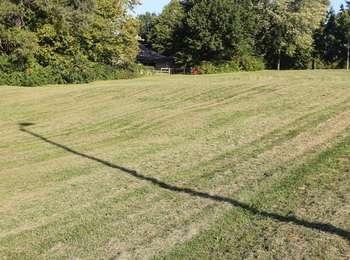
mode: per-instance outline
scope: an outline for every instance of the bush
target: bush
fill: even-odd
[[[240,58],[240,66],[241,70],[246,71],[256,71],[265,69],[265,65],[263,59],[261,58],[249,55],[245,55],[241,57]]]
[[[126,79],[140,76],[151,75],[150,71],[145,69],[142,65],[136,65],[125,67],[114,67],[99,63],[95,63],[87,61],[71,61],[67,60],[63,63],[61,61],[45,67],[36,64],[24,71],[19,71],[5,72],[0,70],[0,85],[32,86],[37,86],[49,84],[67,84],[86,83],[98,80]]]
[[[236,72],[241,70],[238,62],[233,60],[234,61],[231,61],[217,65],[219,74],[220,73],[223,73]]]
[[[203,62],[198,66],[198,70],[200,74],[213,74],[218,73],[218,67],[212,63],[208,62]]]
[[[328,63],[320,59],[315,59],[313,65],[315,66],[310,65],[310,68],[317,69],[344,69],[346,65],[347,64],[344,64],[340,61],[335,62],[331,63]]]
[[[236,61],[231,61],[229,62],[219,63],[203,62],[198,66],[198,70],[200,74],[207,74],[224,73],[235,72],[240,70],[238,63],[234,62]]]
[[[263,60],[263,59],[252,56],[246,55],[248,56],[243,56],[239,58],[229,61],[217,63],[206,62],[202,62],[198,67],[199,72],[202,74],[229,73],[231,72],[244,71],[252,71],[263,70],[265,67]]]

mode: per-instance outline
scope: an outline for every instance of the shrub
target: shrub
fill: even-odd
[[[252,56],[247,55],[236,59],[231,60],[233,61],[228,61],[216,63],[206,62],[202,62],[198,67],[200,74],[204,74],[227,73],[241,71],[252,71],[261,70],[265,68],[265,66],[263,62],[263,59]]]
[[[249,55],[243,55],[240,59],[239,61],[241,70],[246,71],[256,71],[265,69],[265,65],[263,60],[264,59]]]
[[[86,83],[98,80],[126,79],[140,76],[151,75],[150,71],[145,69],[142,65],[136,65],[125,67],[115,67],[99,63],[85,62],[79,62],[67,61],[64,63],[60,62],[44,67],[37,64],[23,71],[19,71],[5,72],[0,70],[0,85],[32,86],[36,86],[50,84],[65,84]]]
[[[217,65],[219,74],[220,73],[224,73],[235,72],[240,71],[240,67],[238,62],[233,60],[231,61]]]
[[[202,74],[213,74],[218,73],[218,67],[212,63],[208,62],[202,62],[198,68],[199,73]]]

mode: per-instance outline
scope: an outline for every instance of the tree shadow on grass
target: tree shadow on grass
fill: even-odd
[[[237,208],[241,208],[254,215],[268,218],[285,223],[290,223],[307,228],[312,229],[331,234],[337,235],[350,242],[350,232],[346,230],[337,227],[333,225],[319,222],[313,222],[301,219],[294,216],[284,216],[279,214],[266,211],[253,207],[248,204],[226,197],[218,195],[212,195],[208,193],[194,190],[189,188],[178,187],[174,185],[166,183],[153,177],[146,176],[134,170],[121,166],[112,163],[99,158],[82,153],[66,146],[55,142],[45,137],[27,129],[27,127],[34,125],[33,123],[19,123],[20,130],[40,140],[64,150],[70,153],[96,162],[110,168],[119,170],[130,176],[149,183],[163,189],[175,192],[186,194],[190,196],[211,200],[216,202],[225,203]]]

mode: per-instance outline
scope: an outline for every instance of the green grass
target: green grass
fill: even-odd
[[[34,88],[0,87],[0,259],[125,258],[190,258],[194,259],[279,258],[322,258],[329,259],[350,258],[350,74],[344,71],[293,71],[279,72],[264,71],[260,72],[199,76],[156,76],[142,79],[99,82],[85,85],[53,86]]]

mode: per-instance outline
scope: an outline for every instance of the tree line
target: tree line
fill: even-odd
[[[195,65],[200,66],[205,71],[232,69],[255,70],[264,67],[271,69],[339,68],[349,65],[350,19],[350,0],[337,12],[329,10],[329,0],[187,0],[172,0],[159,15],[148,13],[138,16],[141,24],[140,34],[145,44],[154,50],[164,55],[173,56],[179,65],[191,66]]]
[[[104,79],[114,79],[132,77],[144,70],[136,61],[139,50],[139,38],[143,39],[144,44],[161,54],[173,57],[178,66],[197,66],[206,73],[240,70],[254,70],[266,68],[278,69],[335,68],[349,67],[350,37],[350,0],[339,12],[329,11],[329,0],[172,0],[159,15],[147,13],[136,18],[131,11],[140,0],[0,0],[0,85],[36,85],[56,83],[78,83]]]

